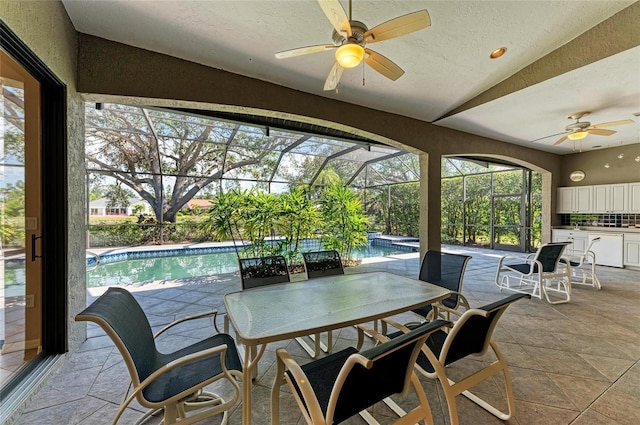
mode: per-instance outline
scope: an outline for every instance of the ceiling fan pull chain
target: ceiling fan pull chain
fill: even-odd
[[[362,65],[362,82],[363,88],[365,85],[365,63],[363,60]]]

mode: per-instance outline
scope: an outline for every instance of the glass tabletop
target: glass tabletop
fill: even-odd
[[[224,300],[227,312],[240,342],[250,345],[262,344],[344,327],[399,313],[446,298],[450,293],[447,289],[414,279],[385,272],[366,273],[331,276],[297,282],[272,285],[226,294]]]

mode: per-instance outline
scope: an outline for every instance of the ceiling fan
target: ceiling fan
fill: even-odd
[[[575,120],[575,122],[566,126],[565,131],[569,134],[566,134],[553,144],[558,145],[568,139],[574,141],[583,139],[590,134],[602,136],[609,136],[614,134],[617,132],[605,128],[607,127],[629,124],[635,123],[630,119],[608,122],[592,125],[587,121],[581,121],[579,120],[590,113],[589,111],[581,111],[567,116],[567,119]]]
[[[276,58],[282,59],[336,49],[335,56],[336,60],[325,82],[324,90],[332,90],[336,88],[345,68],[352,68],[358,65],[363,61],[380,74],[394,81],[404,75],[404,70],[388,58],[366,47],[370,44],[406,35],[430,26],[431,22],[427,10],[422,10],[392,19],[370,29],[363,23],[351,19],[352,12],[351,0],[349,0],[349,18],[339,0],[318,0],[319,5],[334,28],[332,36],[333,44],[314,45],[275,53]]]

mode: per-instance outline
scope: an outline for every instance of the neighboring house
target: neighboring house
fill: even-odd
[[[208,199],[190,199],[182,208],[182,210],[190,209],[194,209],[194,207],[197,207],[204,211],[208,210],[211,206],[212,205],[212,201]]]
[[[129,215],[134,215],[134,208],[139,205],[142,206],[142,214],[152,214],[153,212],[151,208],[147,202],[139,198],[131,197],[129,200],[129,205],[125,208],[120,206],[107,208],[108,199],[102,198],[90,202],[89,205],[90,216],[107,216],[120,215],[124,216]]]

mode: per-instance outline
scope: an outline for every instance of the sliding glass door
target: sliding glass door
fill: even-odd
[[[43,351],[43,306],[42,285],[41,237],[42,232],[41,155],[41,84],[6,53],[0,49],[0,138],[0,366],[0,380],[3,387]]]

